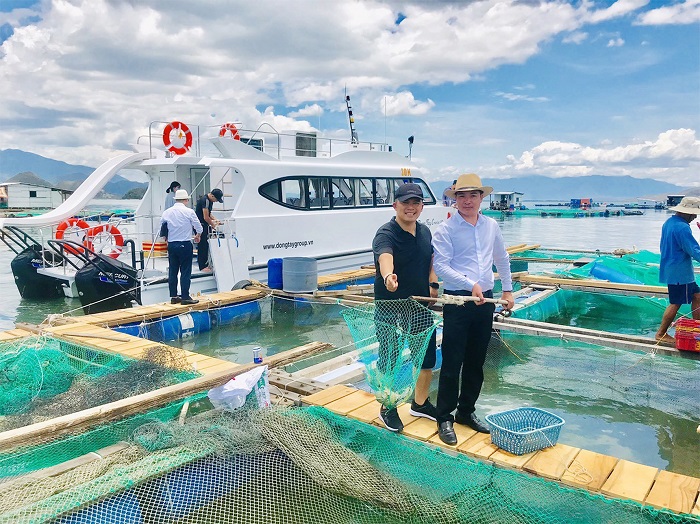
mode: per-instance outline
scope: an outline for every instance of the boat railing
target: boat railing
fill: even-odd
[[[213,138],[224,140],[235,140],[279,159],[283,157],[309,157],[328,158],[347,151],[354,150],[392,152],[392,147],[385,142],[363,141],[355,141],[350,138],[327,137],[319,136],[317,131],[313,129],[291,132],[280,132],[267,122],[263,122],[255,129],[249,129],[238,123],[231,123],[211,125],[203,125],[183,123],[187,129],[181,136],[182,143],[174,144],[177,148],[186,148],[185,155],[201,156],[206,148],[206,156],[222,156],[213,146],[209,152],[208,141]],[[167,126],[172,126],[173,122],[154,121],[149,124],[148,135],[138,136],[137,145],[142,145],[142,140],[148,139],[148,150],[151,157],[155,156],[156,151],[163,151],[167,157],[175,156],[164,144],[164,133]],[[235,126],[235,134],[229,133],[230,127],[224,126]],[[221,130],[227,131],[222,135]]]

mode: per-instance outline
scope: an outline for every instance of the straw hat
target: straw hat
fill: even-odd
[[[183,200],[189,200],[189,196],[186,190],[182,189],[175,191],[175,195],[174,198],[176,201]]]
[[[475,174],[472,173],[468,174],[461,174],[454,185],[454,189],[448,189],[443,193],[450,198],[455,198],[456,193],[462,191],[472,191],[477,190],[482,192],[484,197],[490,194],[493,190],[493,188],[489,186],[483,186],[480,177]]]
[[[667,209],[671,211],[692,215],[700,215],[700,197],[683,197],[678,206],[671,207]]]

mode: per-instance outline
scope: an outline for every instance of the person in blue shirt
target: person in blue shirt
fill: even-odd
[[[661,256],[660,265],[660,282],[668,285],[669,304],[663,314],[660,327],[655,336],[656,340],[665,342],[674,343],[675,339],[667,333],[682,304],[691,304],[692,316],[693,320],[700,320],[700,288],[695,280],[692,260],[700,261],[700,246],[692,234],[690,223],[700,215],[700,197],[684,197],[678,205],[668,209],[676,213],[663,224],[660,245]]]
[[[188,207],[189,196],[186,190],[179,189],[175,193],[175,204],[163,212],[161,219],[161,235],[165,235],[168,243],[169,274],[168,279],[172,305],[180,303],[184,305],[195,304],[199,302],[189,295],[193,257],[192,233],[195,231],[194,242],[199,242],[203,228],[194,210]],[[177,293],[178,273],[180,274],[180,294]]]
[[[507,309],[513,308],[512,281],[509,256],[498,224],[495,220],[480,213],[481,202],[494,188],[483,185],[477,174],[463,174],[457,180],[454,189],[446,191],[446,195],[456,200],[457,212],[447,220],[439,224],[433,236],[434,266],[436,274],[443,279],[445,295],[471,296],[476,300],[463,305],[445,304],[443,310],[442,362],[437,399],[437,421],[439,438],[448,445],[458,444],[453,423],[465,425],[478,432],[489,433],[489,429],[476,417],[475,408],[484,380],[483,367],[491,334],[495,305],[484,298],[493,298],[494,276],[492,268],[495,263],[502,283],[502,299],[507,300]]]

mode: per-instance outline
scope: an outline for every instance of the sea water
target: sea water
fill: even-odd
[[[700,402],[697,378],[700,374],[700,362],[657,356],[653,362],[642,354],[537,338],[508,336],[489,353],[484,388],[477,410],[480,416],[518,406],[527,405],[551,410],[567,420],[560,437],[560,442],[684,474],[700,476],[700,457],[697,452],[697,406]],[[352,350],[352,339],[340,315],[340,306],[297,304],[267,299],[261,303],[261,321],[233,329],[223,328],[171,344],[233,361],[251,362],[254,348],[261,345],[264,356],[314,341],[331,342],[343,352]],[[658,253],[662,225],[671,214],[665,211],[647,210],[640,216],[570,218],[508,217],[499,221],[507,245],[539,243],[543,247],[582,250],[646,249]],[[39,323],[52,313],[81,314],[79,300],[63,298],[40,302],[20,299],[9,267],[14,253],[0,244],[0,282],[4,297],[0,305],[0,330],[13,329],[15,322]],[[672,381],[672,391],[664,392],[666,378]],[[693,234],[700,240],[700,229],[692,223]],[[431,396],[435,400],[435,382]]]

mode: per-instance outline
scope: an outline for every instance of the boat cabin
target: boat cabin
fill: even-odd
[[[681,200],[686,196],[684,195],[667,195],[666,205],[667,207],[671,207],[679,205]]]
[[[524,194],[519,192],[494,192],[489,195],[490,204],[489,202],[489,209],[503,211],[521,209],[522,205],[521,201]]]

